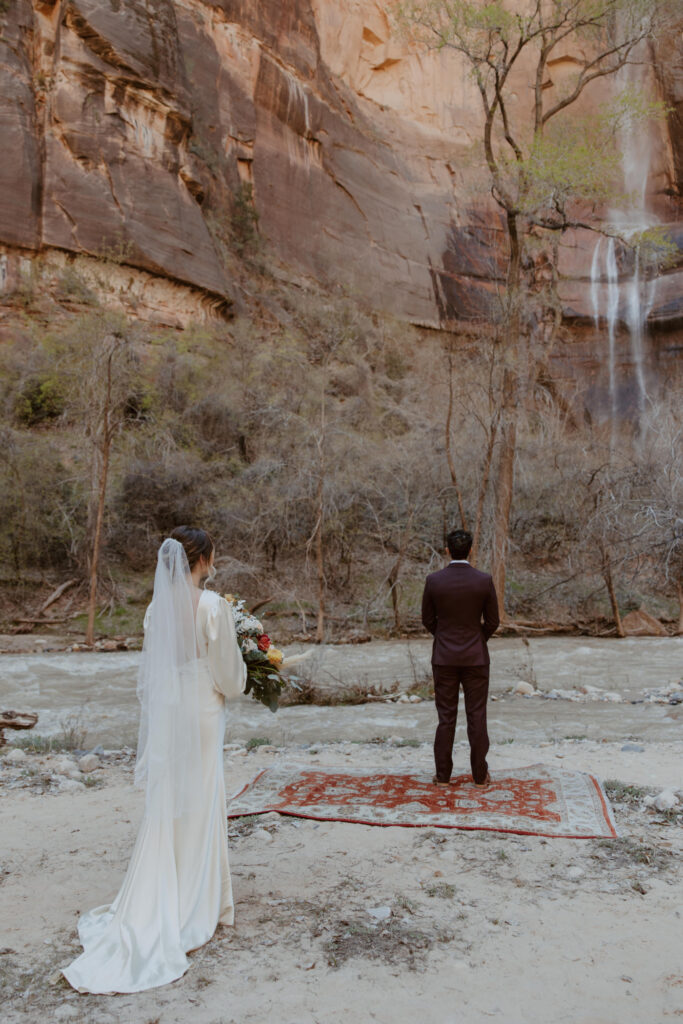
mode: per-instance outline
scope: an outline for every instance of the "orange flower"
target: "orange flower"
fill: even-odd
[[[267,652],[267,657],[269,661],[273,666],[278,667],[282,662],[284,658],[283,652],[271,646]]]

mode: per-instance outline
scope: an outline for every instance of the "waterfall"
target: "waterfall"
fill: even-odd
[[[620,276],[615,239],[610,236],[603,261],[600,237],[593,251],[591,266],[591,298],[594,321],[598,329],[602,312],[601,301],[605,288],[600,286],[606,281],[606,302],[604,315],[607,327],[608,343],[610,408],[613,439],[616,419],[619,408],[616,365],[616,342],[619,323],[624,323],[628,332],[635,380],[638,417],[641,425],[648,399],[644,357],[644,346],[647,319],[654,305],[657,282],[656,277],[643,274],[640,246],[636,239],[633,254],[633,272],[628,276]],[[646,199],[651,159],[651,141],[648,129],[639,133],[637,125],[626,122],[621,133],[622,174],[626,195],[624,208],[609,211],[608,218],[611,233],[628,241],[658,221],[649,211]],[[633,71],[627,67],[621,85],[631,84]]]
[[[600,277],[599,270],[599,259],[602,237],[598,237],[598,240],[594,249],[591,264],[591,299],[593,312],[593,316],[596,329],[599,329],[600,311],[599,301],[600,297],[599,282]]]
[[[616,330],[619,305],[619,293],[618,272],[614,238],[610,237],[608,241],[606,260],[607,288],[607,308],[606,313],[608,332],[610,408],[613,441],[618,409],[616,379]]]

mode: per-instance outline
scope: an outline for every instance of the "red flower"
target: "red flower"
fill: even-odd
[[[258,638],[257,643],[258,649],[263,652],[267,651],[271,645],[270,638],[264,633]]]

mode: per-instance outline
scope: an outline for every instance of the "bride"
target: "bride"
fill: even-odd
[[[234,909],[228,856],[222,748],[225,724],[225,698],[235,698],[245,689],[246,669],[239,649],[230,605],[216,593],[201,589],[200,584],[215,575],[213,543],[206,532],[184,526],[177,528],[159,548],[153,598],[145,617],[145,635],[138,685],[141,712],[135,782],[146,789],[144,814],[125,878],[113,904],[91,910],[80,918],[78,929],[84,952],[62,972],[74,989],[89,993],[136,992],[169,983],[183,975],[190,965],[186,953],[208,942],[219,924],[233,925]]]

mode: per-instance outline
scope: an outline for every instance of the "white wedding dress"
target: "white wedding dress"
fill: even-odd
[[[218,924],[233,925],[234,909],[228,856],[223,759],[226,698],[236,698],[246,687],[246,668],[239,651],[230,604],[214,592],[202,591],[196,610],[195,630],[196,656],[179,669],[181,702],[173,704],[174,721],[164,720],[158,769],[152,791],[149,784],[155,770],[149,760],[145,813],[121,889],[111,905],[97,908],[81,916],[78,929],[84,952],[62,972],[74,989],[92,993],[135,992],[166,984],[182,976],[190,965],[186,953],[208,942]],[[170,761],[168,747],[187,721],[189,730],[192,715],[196,716],[198,741],[195,791],[184,805],[172,788],[180,789],[185,751]],[[149,719],[150,738],[165,712],[151,701]],[[145,618],[146,631],[157,600],[157,582],[154,598]]]

